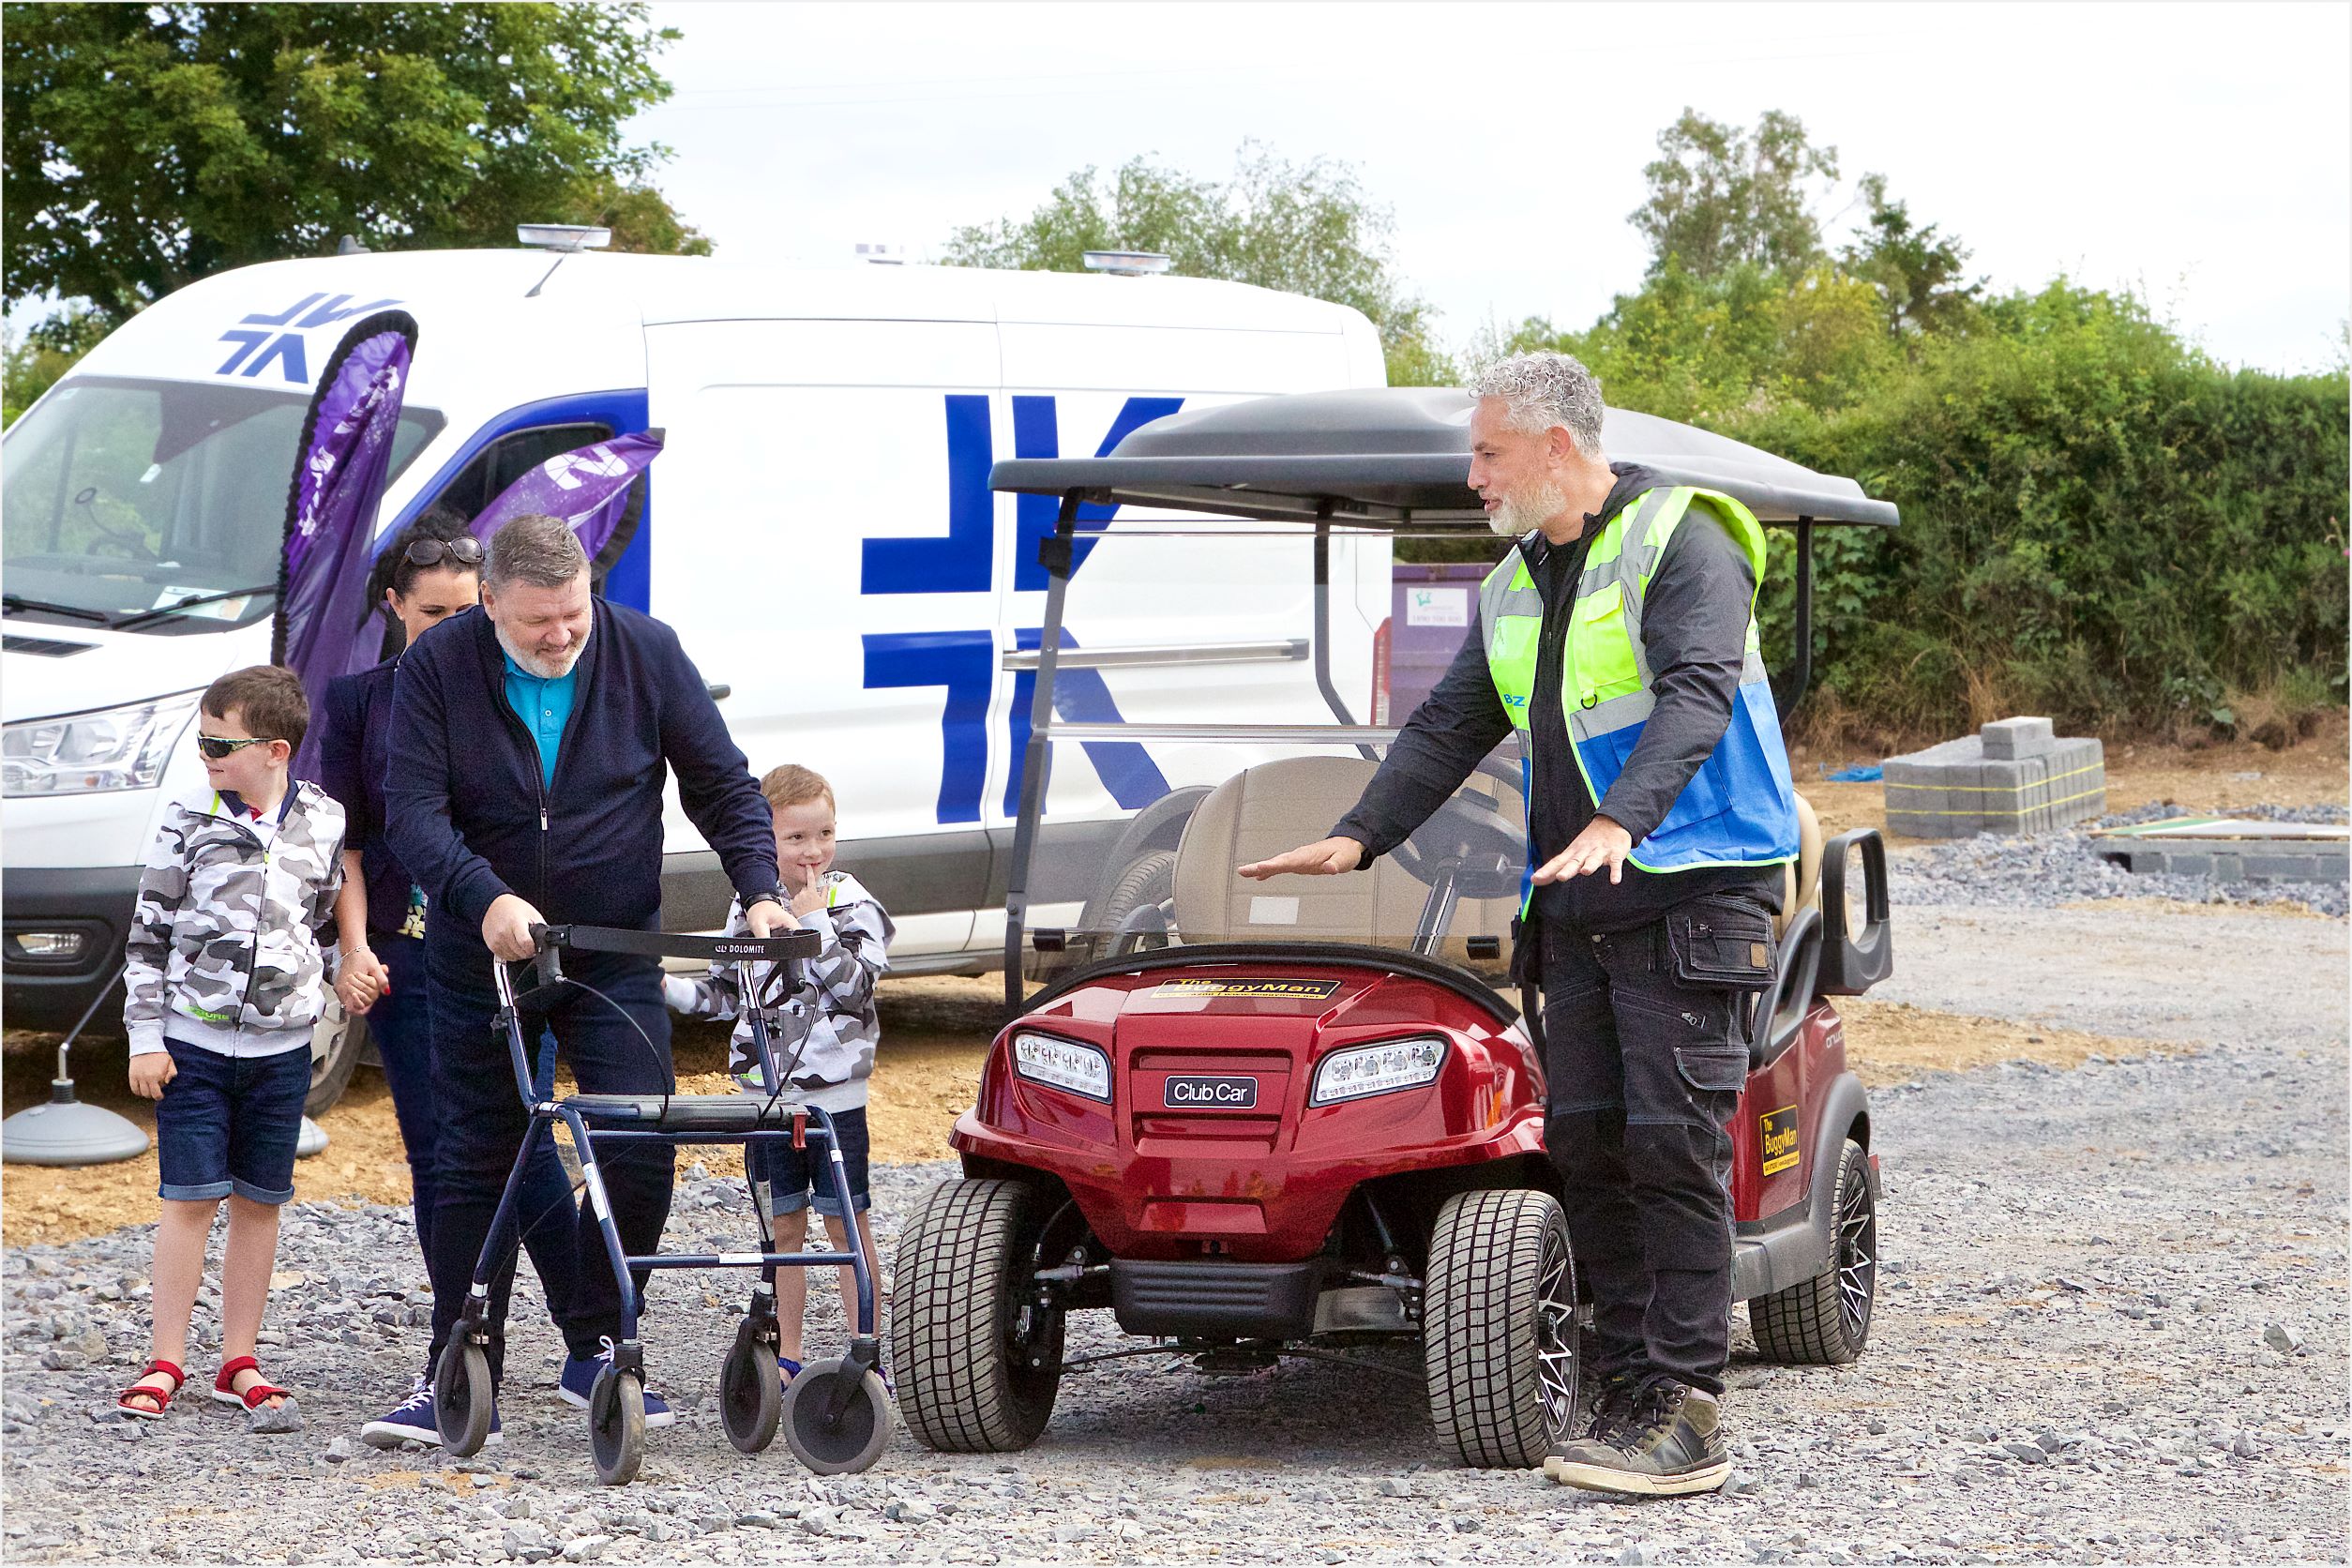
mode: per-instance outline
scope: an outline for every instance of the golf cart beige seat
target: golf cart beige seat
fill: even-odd
[[[1364,942],[1401,949],[1410,946],[1429,889],[1389,856],[1380,856],[1364,871],[1340,876],[1289,875],[1259,882],[1240,878],[1236,867],[1324,837],[1356,802],[1378,765],[1362,757],[1329,755],[1287,758],[1249,767],[1217,786],[1193,813],[1180,844],[1172,875],[1174,925],[1186,943],[1247,941]],[[1434,956],[1468,968],[1498,967],[1508,958],[1515,897],[1460,900]],[[1524,809],[1515,788],[1485,778],[1466,788],[1485,790],[1490,806],[1524,831]],[[1498,938],[1496,957],[1470,957],[1471,938]]]
[[[1783,909],[1774,925],[1775,938],[1782,936],[1801,910],[1818,904],[1820,889],[1820,871],[1824,842],[1816,810],[1801,792],[1794,795],[1800,830],[1800,851],[1798,859],[1785,867]]]

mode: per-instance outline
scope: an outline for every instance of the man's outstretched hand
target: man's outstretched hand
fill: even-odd
[[[1352,871],[1361,865],[1364,847],[1357,839],[1346,837],[1332,837],[1265,860],[1239,867],[1239,875],[1253,880],[1264,880],[1283,874],[1328,875]]]
[[[1607,817],[1596,815],[1561,853],[1536,869],[1531,881],[1540,886],[1606,868],[1612,884],[1621,882],[1621,867],[1634,844],[1627,830]]]

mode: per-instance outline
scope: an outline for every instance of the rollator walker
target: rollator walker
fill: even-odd
[[[825,1474],[863,1471],[888,1447],[895,1413],[881,1376],[874,1282],[862,1251],[777,1253],[763,1193],[754,1188],[761,1248],[741,1253],[631,1255],[626,1251],[612,1216],[597,1158],[599,1147],[620,1143],[730,1144],[805,1146],[812,1138],[827,1150],[830,1191],[850,1214],[847,1178],[833,1118],[785,1091],[807,1030],[780,1068],[773,1046],[768,1014],[805,984],[801,967],[822,945],[815,932],[796,931],[764,938],[688,936],[579,925],[534,926],[536,957],[511,965],[492,960],[499,1008],[492,1026],[503,1031],[529,1121],[457,1324],[434,1369],[435,1410],[444,1444],[459,1457],[476,1454],[488,1439],[493,1408],[489,1364],[490,1282],[520,1244],[518,1195],[534,1145],[560,1122],[568,1128],[621,1301],[621,1337],[592,1388],[588,1408],[589,1443],[599,1481],[625,1485],[639,1473],[646,1440],[637,1270],[756,1268],[759,1276],[721,1370],[718,1391],[723,1425],[733,1447],[746,1454],[762,1452],[782,1425],[789,1447],[809,1470]],[[521,1009],[579,983],[563,975],[559,953],[565,948],[740,965],[752,1041],[766,1093],[552,1094],[552,1046],[542,1049],[535,1072],[522,1037]],[[855,1329],[847,1356],[807,1364],[786,1390],[779,1383],[775,1282],[776,1269],[849,1265],[856,1279]],[[767,997],[754,991],[755,963],[772,964]],[[527,989],[516,991],[516,972],[533,971]]]

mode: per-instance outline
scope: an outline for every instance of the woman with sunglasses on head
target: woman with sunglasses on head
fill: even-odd
[[[348,814],[343,882],[335,912],[342,960],[336,991],[348,1014],[365,1017],[379,1053],[411,1170],[415,1223],[420,1248],[429,1247],[435,1199],[434,1142],[441,1119],[433,1103],[430,1018],[423,959],[426,900],[384,842],[384,781],[400,761],[387,751],[388,721],[399,655],[370,669],[328,683],[320,781]],[[419,517],[382,553],[377,575],[385,616],[400,629],[402,648],[477,605],[484,550],[460,515],[437,505]],[[558,1326],[575,1293],[577,1210],[569,1180],[552,1148],[543,1147],[521,1193],[523,1215],[539,1217],[524,1237]],[[362,1427],[363,1439],[380,1446],[439,1441],[427,1369],[402,1405]]]

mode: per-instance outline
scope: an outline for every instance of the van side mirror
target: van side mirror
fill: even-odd
[[[1892,972],[1892,939],[1885,847],[1878,830],[1864,828],[1840,835],[1825,845],[1821,867],[1820,909],[1824,926],[1818,988],[1824,995],[1861,995]]]

